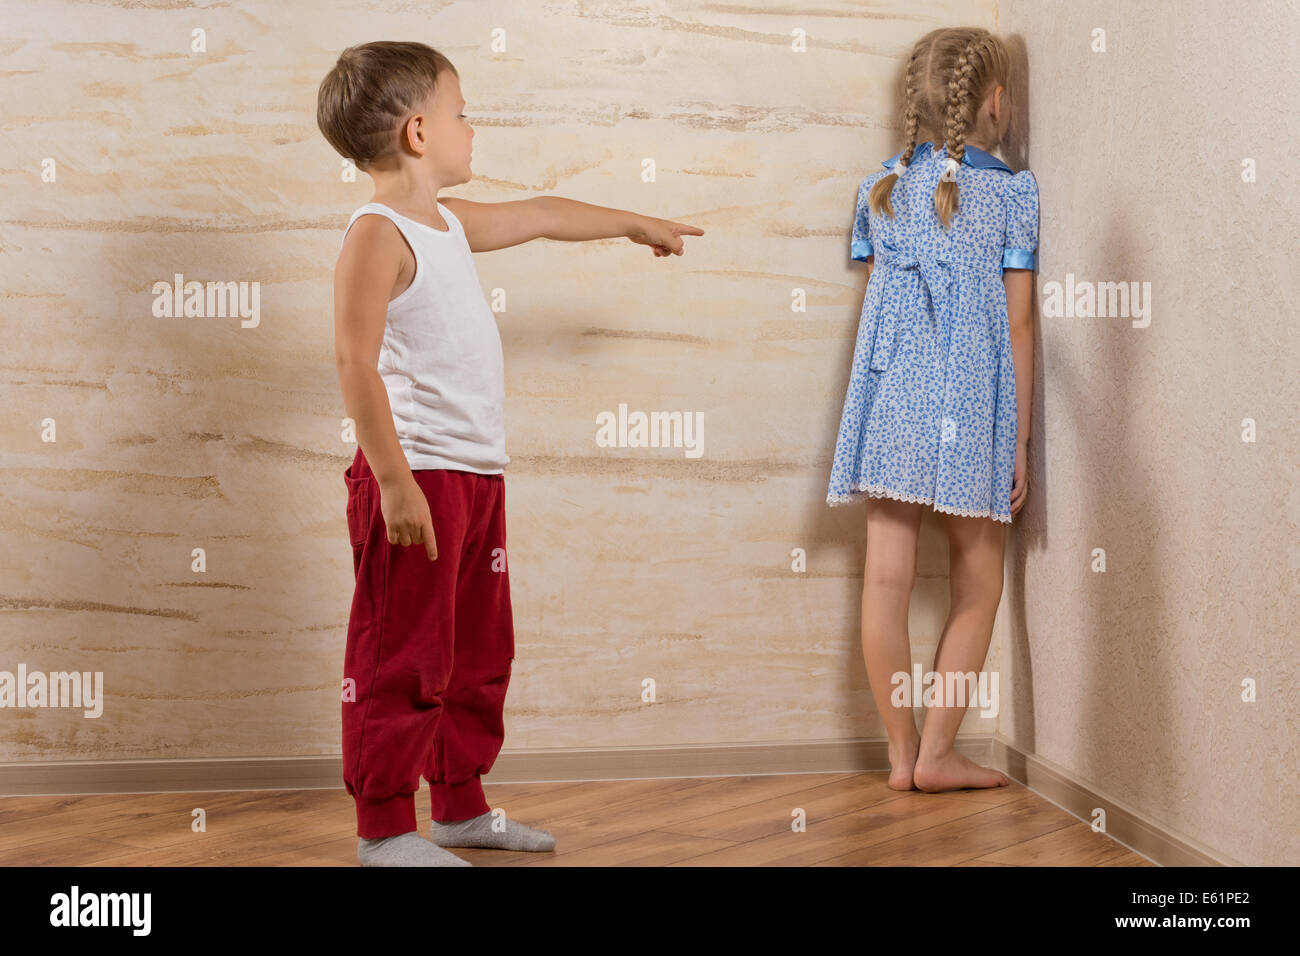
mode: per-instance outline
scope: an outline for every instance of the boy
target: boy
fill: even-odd
[[[554,849],[553,835],[510,820],[496,830],[479,778],[490,770],[503,742],[502,713],[515,650],[505,553],[504,484],[504,372],[500,337],[469,254],[519,244],[540,237],[573,241],[622,236],[652,247],[656,256],[683,253],[682,235],[704,235],[696,227],[550,196],[497,204],[438,198],[440,188],[469,182],[473,131],[465,119],[458,73],[446,57],[422,43],[383,41],[347,48],[319,87],[317,120],[327,141],[374,179],[374,198],[354,213],[341,245],[334,282],[336,361],[345,408],[356,423],[358,450],[344,477],[348,488],[347,514],[356,581],[347,635],[342,713],[344,781],[357,806],[358,861],[364,866],[469,866],[441,847],[483,847],[535,851]],[[431,843],[417,833],[414,802],[421,772],[430,783],[432,822]]]

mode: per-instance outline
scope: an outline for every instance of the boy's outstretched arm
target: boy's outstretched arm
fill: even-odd
[[[642,215],[634,212],[589,204],[557,196],[541,196],[523,200],[499,203],[480,203],[458,198],[441,200],[462,223],[471,252],[481,252],[504,248],[539,238],[572,241],[625,237],[634,242],[651,246],[656,256],[684,253],[683,235],[705,235],[702,229],[681,223]]]

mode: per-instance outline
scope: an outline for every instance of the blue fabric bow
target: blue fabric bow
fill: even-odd
[[[952,285],[951,262],[933,257],[920,257],[891,247],[882,241],[880,247],[886,254],[876,256],[876,268],[885,268],[882,303],[870,360],[870,369],[880,371],[887,369],[893,354],[899,318],[903,309],[913,300],[917,285],[924,294],[924,304],[933,324],[939,309],[946,315],[951,309],[950,294]]]

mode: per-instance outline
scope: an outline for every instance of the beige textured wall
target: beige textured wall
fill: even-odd
[[[999,31],[1024,37],[1030,66],[1029,163],[1040,182],[1043,238],[1038,283],[1116,281],[1150,283],[1150,325],[1135,329],[1130,318],[1040,316],[1029,505],[1016,530],[1003,611],[1009,630],[997,652],[1008,693],[998,731],[1078,779],[1231,859],[1256,864],[1300,863],[1296,669],[1297,430],[1295,256],[1298,243],[1293,155],[1300,31],[1293,3],[1023,3],[999,3]],[[1241,701],[1247,678],[1258,684],[1256,703]],[[1244,159],[1255,160],[1257,181],[1242,182]],[[1093,30],[1104,30],[1106,52],[1093,52]],[[1256,441],[1242,441],[1244,419],[1255,422]],[[1105,573],[1094,571],[1094,550],[1104,550]]]
[[[0,760],[337,753],[342,648],[352,585],[342,473],[355,448],[341,439],[342,404],[332,358],[331,271],[348,214],[370,198],[369,178],[340,183],[340,161],[314,126],[315,87],[343,46],[372,38],[415,37],[443,49],[459,67],[474,126],[476,180],[447,194],[498,201],[550,193],[692,222],[708,231],[681,258],[659,259],[627,240],[533,243],[476,257],[483,286],[509,295],[499,320],[506,352],[509,550],[519,653],[508,703],[508,749],[871,736],[879,733],[856,641],[864,531],[861,509],[829,511],[823,500],[867,273],[847,253],[858,182],[896,148],[885,90],[916,31],[992,10],[960,3],[927,16],[846,6],[793,15],[776,5],[451,3],[439,8],[262,4],[146,10],[79,4],[17,6],[5,52],[12,99],[7,109],[4,303],[7,500],[3,561],[5,658],[33,669],[104,671],[108,698],[99,720],[54,710],[5,711]],[[261,282],[261,323],[244,329],[237,318],[154,318],[152,284],[179,273],[189,279]],[[597,447],[596,415],[628,408],[704,413],[704,452]],[[918,605],[918,654],[930,654],[943,618],[943,553],[930,543]],[[44,157],[57,160],[57,183],[39,181]],[[194,27],[206,30],[207,53],[189,52]],[[645,677],[657,681],[657,704],[640,701]],[[791,571],[793,548],[807,550],[807,573]],[[206,574],[191,571],[193,548],[206,549]],[[56,420],[57,443],[41,442],[43,419]],[[793,30],[808,33],[808,52],[791,51]],[[806,291],[808,311],[792,312],[793,289]],[[656,161],[657,182],[642,182],[644,158]],[[496,29],[505,30],[506,51],[490,49]]]
[[[339,182],[339,160],[314,127],[315,86],[342,46],[373,38],[413,38],[438,46],[458,65],[475,130],[475,181],[445,194],[493,202],[549,193],[691,222],[709,233],[668,261],[621,239],[579,244],[541,241],[476,257],[484,289],[506,289],[507,509],[518,657],[507,707],[507,749],[652,745],[881,736],[857,646],[863,510],[826,508],[824,496],[866,275],[847,255],[857,182],[899,147],[890,87],[913,39],[938,24],[1013,22],[1034,64],[1030,162],[1043,186],[1043,281],[1075,274],[1153,282],[1158,310],[1147,330],[1101,320],[1043,320],[1030,508],[1012,534],[1007,596],[990,665],[1004,670],[1002,718],[967,717],[965,732],[998,730],[1143,811],[1250,862],[1296,861],[1294,760],[1284,768],[1286,719],[1288,579],[1283,544],[1296,530],[1282,463],[1294,437],[1286,248],[1284,98],[1276,67],[1287,34],[1237,21],[1232,57],[1204,20],[1193,33],[1115,8],[989,4],[790,4],[455,3],[438,6],[237,3],[212,9],[6,4],[5,206],[0,261],[6,499],[0,560],[0,669],[104,671],[108,699],[98,720],[59,710],[0,711],[0,761],[337,753],[342,646],[352,583],[341,472],[351,458],[332,358],[330,273],[347,215],[370,197],[369,181]],[[261,323],[244,329],[236,318],[155,319],[151,285],[173,277],[261,283]],[[595,416],[628,408],[704,413],[704,450],[597,448]],[[943,526],[926,516],[912,619],[914,657],[928,664],[948,607]],[[1087,29],[1099,23],[1128,36],[1103,61],[1087,54]],[[1237,704],[1241,676],[1260,680],[1260,704]],[[1260,183],[1238,183],[1239,157],[1259,158]],[[1243,416],[1260,422],[1257,445],[1237,440]],[[1107,548],[1108,574],[1088,572],[1092,548]],[[641,703],[643,678],[656,679],[659,703]],[[206,29],[207,53],[189,51],[193,29]],[[1159,165],[1178,178],[1154,187],[1148,173]],[[207,573],[191,571],[193,548],[206,549]],[[807,551],[807,573],[791,571],[793,548]],[[806,290],[807,313],[791,312],[792,290]],[[40,181],[45,158],[57,161],[57,183]],[[794,29],[807,31],[808,52],[790,50]],[[643,158],[656,160],[657,182],[641,181]],[[57,442],[40,440],[45,418],[57,421]]]

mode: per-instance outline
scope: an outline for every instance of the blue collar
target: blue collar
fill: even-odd
[[[966,145],[962,164],[978,168],[995,168],[1002,169],[1008,172],[1013,172],[1009,167],[995,156],[971,145]],[[919,156],[932,152],[933,148],[928,140],[917,144],[913,157],[914,162]],[[901,158],[903,150],[881,163],[883,167],[892,168]]]

